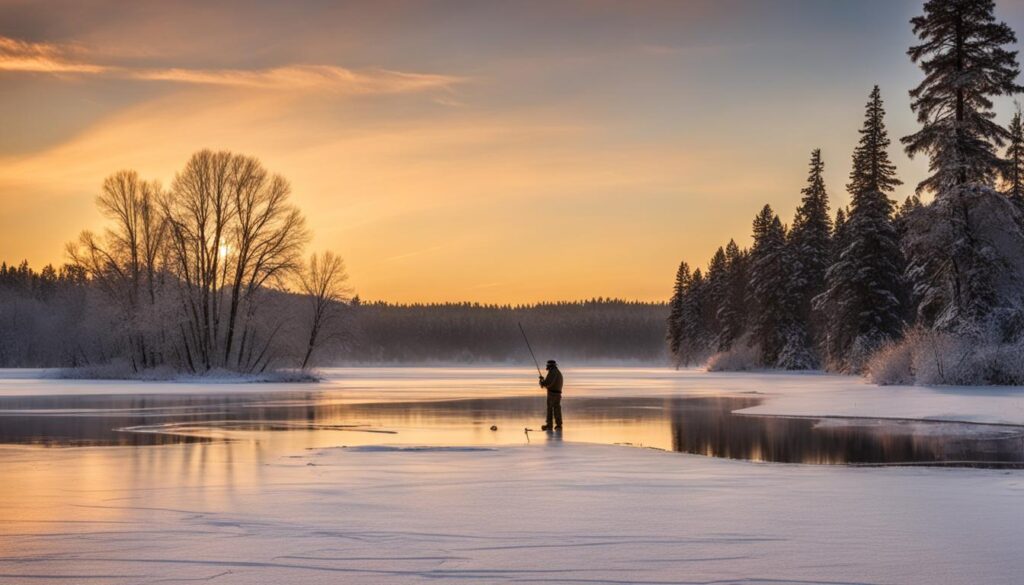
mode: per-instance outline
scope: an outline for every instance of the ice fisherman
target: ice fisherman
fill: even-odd
[[[546,424],[542,426],[542,430],[561,430],[563,422],[561,408],[561,402],[563,383],[563,376],[559,369],[555,360],[548,360],[546,364],[547,376],[540,376],[540,386],[547,389]]]

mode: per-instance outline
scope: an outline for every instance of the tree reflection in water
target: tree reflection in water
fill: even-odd
[[[439,401],[350,404],[340,394],[328,392],[183,395],[0,397],[0,443],[54,446],[143,446],[222,440],[255,441],[271,452],[345,444],[525,444],[524,427],[539,428],[544,398],[539,396]],[[860,419],[823,419],[747,416],[733,411],[757,405],[761,399],[748,396],[673,398],[566,398],[565,406],[567,421],[565,432],[556,435],[532,434],[534,444],[540,439],[643,445],[708,456],[758,461],[815,464],[1024,465],[1024,429],[1010,426]]]

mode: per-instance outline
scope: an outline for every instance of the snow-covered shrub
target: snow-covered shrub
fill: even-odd
[[[915,383],[925,385],[956,385],[978,383],[975,372],[971,371],[970,345],[964,337],[938,331],[922,331],[910,339]]]
[[[968,367],[964,368],[965,372],[970,374],[970,381],[965,383],[1001,385],[1024,385],[1024,347],[1019,344],[982,344],[978,346],[970,353]]]
[[[904,340],[887,344],[882,347],[871,356],[866,365],[866,372],[868,377],[873,383],[881,385],[914,384],[913,353],[913,345],[905,338]]]
[[[916,328],[908,332],[902,340],[884,346],[868,360],[868,375],[872,382],[883,385],[898,384],[948,385],[980,383],[971,358],[971,345],[962,336],[920,328]]]
[[[707,359],[707,371],[745,371],[763,368],[760,358],[761,351],[759,347],[749,345],[744,338],[727,351],[716,353]]]
[[[956,334],[918,328],[910,331],[901,341],[884,346],[868,360],[867,375],[872,382],[883,385],[895,384],[946,385],[1024,385],[1024,342],[1006,339],[997,323],[976,334]]]

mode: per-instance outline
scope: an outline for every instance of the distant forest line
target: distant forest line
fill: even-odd
[[[357,297],[342,304],[329,336],[312,365],[507,364],[532,364],[518,325],[523,324],[539,360],[554,359],[570,364],[623,363],[665,364],[669,358],[664,339],[664,324],[669,312],[668,304],[597,298],[585,301],[508,305],[468,303],[394,304],[383,302],[361,302]],[[106,364],[123,352],[116,315],[103,307],[102,294],[83,269],[73,264],[34,270],[26,262],[15,265],[0,264],[0,367],[88,367]],[[301,321],[301,308],[307,300],[300,293],[282,291],[269,301],[277,312],[297,314],[293,321]],[[279,331],[294,347],[302,347],[301,331]],[[281,354],[281,365],[298,365],[299,355]]]
[[[352,325],[352,341],[338,357],[340,361],[351,363],[495,362],[529,363],[531,359],[518,327],[522,323],[539,361],[554,359],[571,363],[632,362],[666,364],[669,357],[664,339],[665,321],[669,313],[668,304],[606,299],[594,299],[589,301],[541,303],[528,305],[487,305],[468,303],[399,305],[384,303],[360,304],[350,307],[349,313]]]

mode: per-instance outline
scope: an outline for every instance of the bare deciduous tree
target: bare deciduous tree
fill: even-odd
[[[142,181],[134,171],[117,172],[106,180],[96,205],[111,224],[101,237],[86,231],[67,249],[74,263],[83,267],[113,305],[122,309],[133,369],[138,370],[168,363],[198,373],[220,368],[249,372],[265,369],[278,356],[272,344],[284,318],[274,314],[277,323],[257,323],[258,297],[271,288],[282,288],[301,264],[301,252],[309,236],[301,213],[291,202],[288,181],[267,171],[257,159],[231,153],[204,150],[194,154],[166,192],[156,183]]]
[[[314,351],[324,339],[324,332],[329,330],[334,321],[338,318],[340,310],[350,291],[346,284],[348,278],[343,260],[328,250],[320,254],[313,254],[309,262],[300,273],[298,280],[300,292],[308,297],[311,307],[309,336],[306,350],[301,365],[303,370],[309,366]]]
[[[180,329],[185,358],[192,370],[205,371],[215,367],[252,371],[267,367],[272,334],[260,340],[252,323],[257,307],[255,297],[264,286],[282,283],[286,275],[298,267],[302,249],[309,237],[301,214],[289,201],[290,187],[282,177],[270,175],[256,159],[226,152],[204,150],[193,155],[182,172],[176,176],[171,190],[163,201],[162,208],[169,224],[171,266],[181,289],[182,307],[188,317]]]
[[[162,254],[167,226],[156,205],[162,191],[158,183],[142,181],[134,171],[121,171],[105,179],[101,193],[97,198],[97,205],[104,216],[113,223],[100,238],[88,231],[82,233],[77,243],[68,245],[68,254],[74,262],[85,269],[91,278],[123,311],[131,354],[130,358],[134,369],[150,367],[161,360],[158,338],[162,333],[152,331],[154,325],[147,320],[155,305],[162,272]]]

